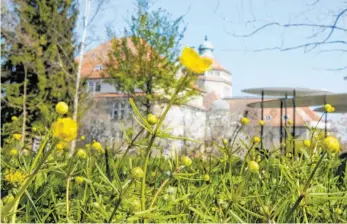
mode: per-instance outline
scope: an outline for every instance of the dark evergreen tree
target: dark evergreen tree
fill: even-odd
[[[2,72],[1,81],[2,85],[1,108],[1,117],[2,137],[6,137],[9,133],[14,131],[25,133],[25,130],[34,125],[38,128],[43,128],[49,125],[55,117],[54,108],[55,104],[60,101],[64,101],[72,106],[76,68],[74,60],[75,46],[74,31],[78,14],[77,1],[71,0],[12,0],[2,12],[1,38],[2,42],[2,57],[1,66]],[[17,116],[18,120],[15,122],[10,121],[12,116]]]

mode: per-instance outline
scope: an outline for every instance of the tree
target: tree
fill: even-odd
[[[111,77],[110,82],[114,84],[117,89],[131,96],[133,96],[141,92],[144,96],[141,102],[144,107],[147,114],[151,112],[153,104],[157,102],[166,102],[175,86],[178,85],[176,76],[180,68],[180,65],[177,60],[180,49],[180,42],[183,37],[185,27],[181,29],[183,18],[171,19],[170,15],[163,9],[158,9],[151,12],[148,0],[137,0],[136,9],[132,16],[128,26],[124,32],[124,37],[120,39],[112,38],[113,47],[109,55],[109,59],[106,65],[106,71],[105,75]],[[177,103],[178,104],[185,102],[191,96],[198,92],[189,84],[185,88],[185,92]],[[195,82],[192,79],[190,83]]]
[[[74,56],[75,50],[74,41],[74,33],[75,25],[78,14],[77,1],[49,0],[10,0],[8,6],[8,11],[3,14],[1,35],[2,41],[2,75],[1,80],[4,90],[4,94],[1,99],[2,108],[1,125],[3,130],[2,137],[6,136],[5,129],[11,127],[11,116],[18,116],[22,122],[22,127],[23,141],[25,136],[26,127],[35,125],[40,128],[50,125],[55,116],[52,116],[55,104],[60,101],[64,101],[71,105],[73,100],[75,75],[75,69]]]

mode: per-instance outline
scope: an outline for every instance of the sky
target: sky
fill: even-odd
[[[194,46],[198,47],[203,42],[206,34],[214,47],[214,56],[220,64],[232,73],[233,97],[248,95],[240,91],[243,89],[257,87],[303,87],[329,90],[335,92],[347,92],[347,82],[343,78],[346,74],[347,69],[340,71],[332,71],[328,69],[338,69],[347,65],[347,53],[341,52],[323,52],[327,50],[346,49],[346,45],[328,44],[306,53],[303,48],[290,51],[284,51],[272,50],[255,52],[255,50],[281,46],[285,48],[322,40],[327,36],[330,30],[326,30],[315,36],[311,36],[318,29],[309,27],[302,28],[298,27],[294,28],[269,27],[249,37],[240,37],[236,36],[250,33],[265,24],[276,22],[283,24],[290,23],[302,23],[332,25],[335,18],[331,15],[336,15],[346,7],[346,2],[342,0],[293,0],[289,1],[279,0],[162,0],[156,0],[152,8],[160,7],[166,9],[175,18],[183,15],[187,28],[182,45]],[[115,30],[121,31],[125,25],[125,19],[129,18],[134,7],[133,0],[109,0],[102,8],[93,21],[89,35],[88,49],[95,47],[107,40],[106,26],[110,27]],[[329,40],[346,40],[347,32],[336,29]],[[347,11],[336,25],[347,28]],[[85,6],[81,3],[81,15]],[[97,5],[93,4],[92,9]]]

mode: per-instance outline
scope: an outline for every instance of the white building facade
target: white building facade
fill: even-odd
[[[182,140],[170,140],[170,142],[162,142],[162,147],[171,150],[176,150],[185,152],[198,150],[202,152],[211,148],[213,141],[219,141],[223,138],[231,138],[239,124],[239,120],[249,108],[246,107],[246,101],[242,101],[236,100],[241,104],[235,104],[232,94],[232,73],[220,65],[213,55],[214,47],[205,36],[205,40],[198,48],[200,56],[212,59],[212,64],[211,69],[199,77],[197,85],[202,94],[193,98],[185,105],[181,106],[173,106],[167,115],[163,127],[174,136],[179,137],[185,137],[196,140],[192,142],[186,139]],[[108,145],[119,144],[124,140],[123,131],[130,127],[136,127],[136,123],[131,115],[131,108],[125,95],[117,90],[112,84],[101,75],[103,68],[100,58],[105,57],[105,51],[111,47],[111,43],[108,42],[86,53],[84,62],[82,66],[82,76],[86,79],[87,87],[90,97],[88,102],[89,108],[84,116],[82,130],[83,134],[89,138],[89,140],[96,139]],[[154,105],[154,113],[160,115],[164,109],[163,105]],[[316,120],[311,114],[307,121],[309,122]],[[272,113],[273,120],[278,117],[279,111],[275,117]],[[298,121],[297,124],[304,126],[303,123]],[[258,131],[254,128],[252,132],[257,133]],[[256,99],[252,102],[260,100]],[[265,116],[269,116],[265,112]]]

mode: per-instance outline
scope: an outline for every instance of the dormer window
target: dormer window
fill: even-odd
[[[96,71],[100,71],[104,69],[103,65],[99,64],[95,66],[93,70]]]

